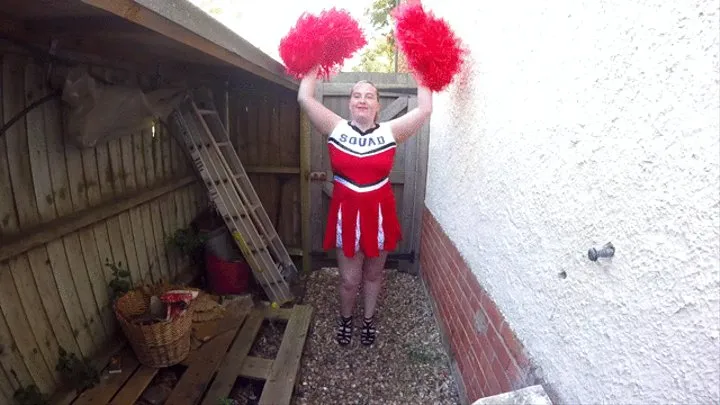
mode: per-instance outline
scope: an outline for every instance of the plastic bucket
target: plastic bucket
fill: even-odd
[[[248,264],[243,259],[231,261],[225,260],[207,251],[206,258],[206,266],[207,280],[209,289],[216,294],[225,295],[237,295],[247,293],[250,274],[251,270]]]

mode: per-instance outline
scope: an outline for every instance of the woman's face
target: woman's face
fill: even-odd
[[[359,82],[352,89],[349,106],[352,119],[356,121],[375,122],[380,106],[378,98],[377,90],[371,83]]]

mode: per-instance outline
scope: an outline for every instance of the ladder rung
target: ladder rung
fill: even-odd
[[[199,172],[206,187],[210,198],[217,206],[218,211],[225,220],[226,226],[232,233],[243,250],[254,259],[250,261],[258,283],[262,286],[270,299],[285,302],[293,296],[285,279],[287,271],[297,271],[292,261],[283,251],[280,235],[270,222],[259,198],[237,155],[234,145],[229,138],[218,111],[210,100],[200,108],[191,99],[184,108],[175,112],[173,116],[176,122],[181,125],[186,147],[190,151],[195,168]],[[195,122],[193,126],[185,124],[185,120]]]

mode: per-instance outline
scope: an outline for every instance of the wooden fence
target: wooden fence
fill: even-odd
[[[274,226],[291,255],[296,257],[305,256],[304,268],[308,267],[309,236],[302,231],[309,231],[307,224],[303,230],[303,222],[307,223],[309,216],[309,198],[303,203],[302,187],[308,188],[308,174],[309,146],[301,138],[310,136],[300,132],[300,112],[296,93],[275,85],[244,85],[238,84],[229,88],[228,111],[229,122],[228,127],[231,140]],[[303,220],[303,209],[306,216]]]
[[[187,265],[187,259],[165,249],[165,238],[184,226],[206,205],[205,193],[178,146],[161,125],[91,148],[79,149],[65,142],[63,132],[64,114],[59,100],[55,99],[31,110],[0,137],[0,403],[12,403],[12,393],[19,387],[35,384],[45,393],[52,392],[61,380],[56,368],[60,347],[78,355],[91,356],[100,351],[117,330],[110,305],[108,284],[113,277],[105,262],[120,263],[129,270],[134,284],[173,278]],[[27,106],[50,92],[46,85],[48,66],[31,63],[25,56],[3,53],[2,57],[0,119],[5,124]]]

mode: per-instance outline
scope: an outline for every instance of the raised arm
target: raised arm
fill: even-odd
[[[319,101],[315,99],[314,94],[317,78],[318,67],[315,67],[302,78],[299,88],[297,99],[301,108],[307,114],[312,125],[322,134],[329,134],[337,125],[342,118],[326,107]]]
[[[395,140],[398,144],[403,142],[419,130],[432,113],[432,91],[426,87],[418,84],[418,106],[404,115],[388,122],[394,136]]]

